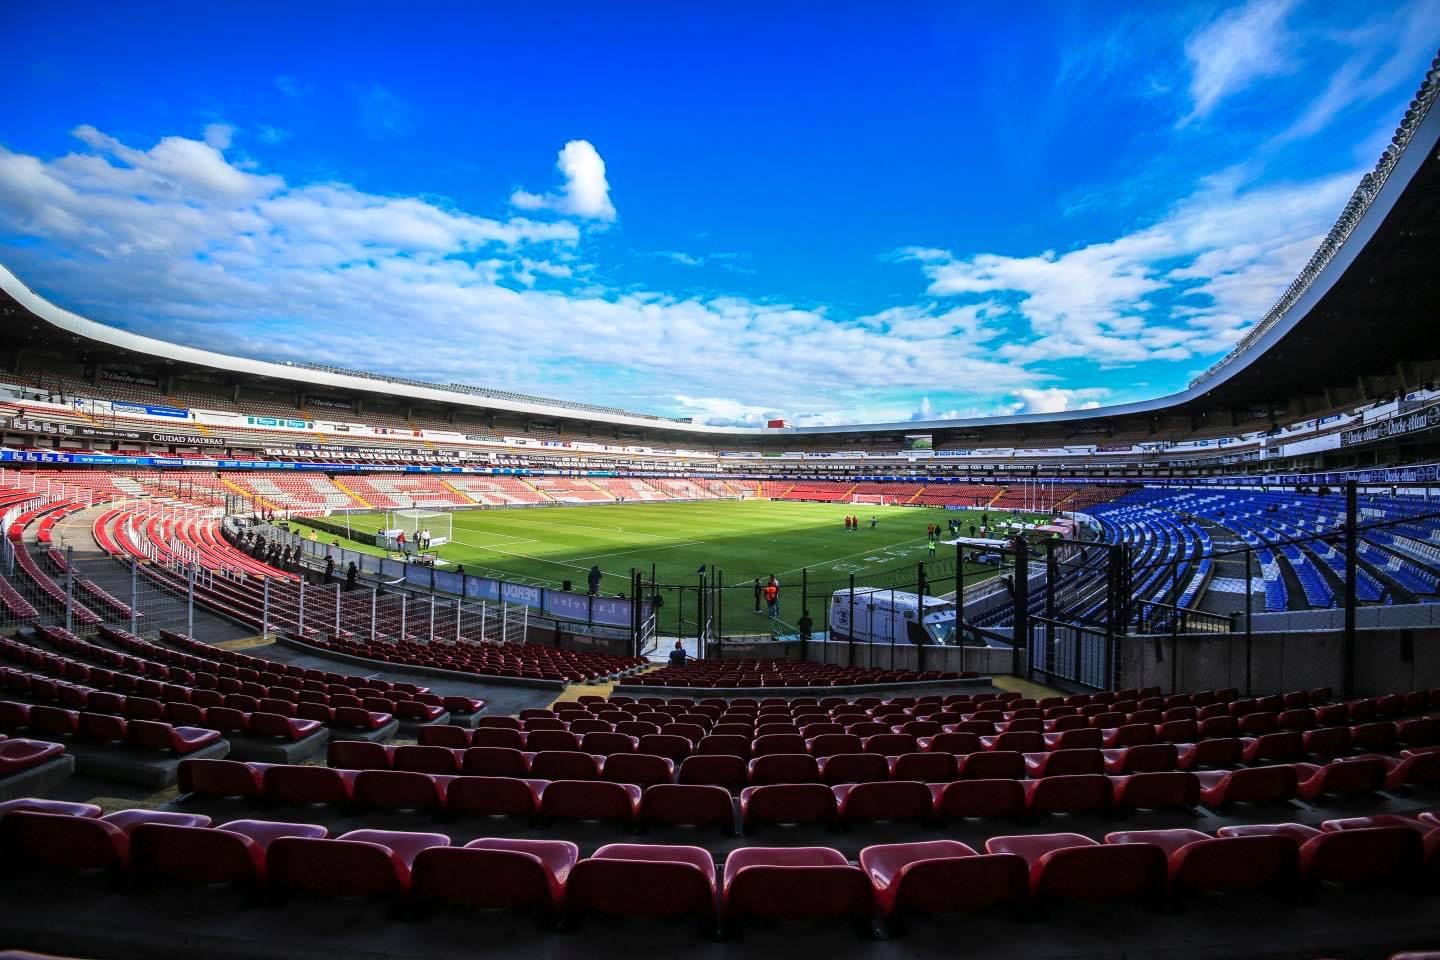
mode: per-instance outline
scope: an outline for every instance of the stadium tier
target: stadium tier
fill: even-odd
[[[562,190],[513,193],[506,223],[448,213],[417,232],[472,231],[460,257],[386,239],[416,272],[488,273],[492,230],[555,245],[550,272],[531,259],[494,305],[424,299],[425,323],[514,327],[505,344],[458,340],[424,380],[433,337],[417,329],[406,375],[238,356],[143,335],[140,260],[124,250],[76,259],[96,286],[64,294],[127,322],[112,327],[58,306],[0,266],[0,948],[85,956],[456,958],[592,954],[875,958],[969,953],[1027,958],[1381,957],[1440,938],[1440,364],[1434,331],[1440,171],[1437,59],[1385,150],[1299,273],[1262,316],[1235,316],[1205,253],[1156,252],[1184,295],[1091,305],[1108,319],[1040,329],[1045,300],[996,265],[1011,258],[914,248],[936,303],[837,322],[861,349],[807,372],[794,423],[696,377],[681,390],[608,359],[605,310],[655,309],[666,356],[694,348],[671,308],[722,316],[739,341],[756,335],[722,300],[614,292],[570,248],[606,175],[562,152]],[[168,164],[148,190],[157,209],[201,161],[226,163],[232,129],[215,123],[202,143],[171,136],[152,150],[10,164],[10,177]],[[574,356],[528,331],[524,305],[556,299],[571,263],[595,292],[577,332],[594,356],[527,393],[505,388],[505,378],[544,377]],[[293,322],[331,295],[277,284],[252,317],[269,355],[345,359],[344,336],[291,339]],[[91,235],[53,189],[25,188],[14,252],[48,289],[66,278],[37,223]],[[940,305],[959,292],[946,337],[983,320],[986,361],[947,356],[944,371],[906,353],[906,328],[941,325]],[[245,200],[245,223],[296,202],[305,185],[235,167],[236,182],[274,183]],[[1131,398],[1162,371],[1157,345],[1200,374],[1170,396]],[[812,321],[765,308],[779,372]],[[407,317],[406,287],[371,281],[363,315]],[[250,280],[224,245],[196,259],[218,283]],[[832,423],[831,409],[917,409],[892,423]],[[339,184],[323,190],[378,223],[407,201],[377,196],[371,211]],[[1096,344],[1130,339],[1146,360],[1120,373]],[[1081,248],[1022,262],[1075,280]],[[206,339],[205,310],[168,304],[190,341]],[[376,244],[362,240],[352,272],[383,273]],[[466,358],[496,386],[444,382]],[[674,406],[648,413],[595,402],[628,396]],[[1158,289],[1158,262],[1115,269]],[[630,393],[574,386],[599,369]],[[857,396],[841,398],[831,362],[844,360]],[[1257,222],[1245,249],[1279,247]],[[996,416],[931,416],[938,409],[995,409]],[[1014,393],[988,382],[1014,362]],[[870,336],[896,341],[876,365]],[[1268,197],[1258,180],[1230,200]],[[951,404],[969,386],[994,396]]]

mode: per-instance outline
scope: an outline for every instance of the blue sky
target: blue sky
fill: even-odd
[[[17,3],[0,5],[0,44],[9,95],[0,137],[0,258],[41,293],[96,319],[187,343],[257,356],[321,361],[744,424],[779,415],[801,424],[1057,410],[1172,393],[1224,352],[1293,278],[1390,137],[1440,38],[1440,0],[1390,4],[1256,0],[1239,4],[967,3],[406,5],[400,21],[392,4],[253,4],[201,13],[195,4]]]

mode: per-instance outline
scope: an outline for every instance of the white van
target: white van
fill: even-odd
[[[953,602],[934,597],[924,597],[922,614],[920,597],[914,593],[886,590],[857,588],[852,599],[850,589],[837,590],[832,596],[829,624],[830,640],[875,644],[956,645],[956,611]]]

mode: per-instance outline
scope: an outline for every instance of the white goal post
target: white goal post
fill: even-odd
[[[895,499],[881,494],[852,494],[850,502],[853,505],[873,505],[882,506],[891,505]]]
[[[413,550],[439,546],[450,541],[452,534],[452,516],[449,512],[418,509],[386,511],[384,535],[393,543],[400,533],[404,533],[407,550]],[[429,533],[425,544],[420,542],[422,533]]]

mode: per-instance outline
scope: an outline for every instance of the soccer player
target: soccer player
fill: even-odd
[[[872,530],[877,528],[878,523],[878,519],[874,514],[870,519],[870,527]]]

